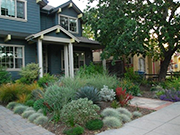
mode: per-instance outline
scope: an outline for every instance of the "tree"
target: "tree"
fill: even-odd
[[[161,60],[161,65],[159,75],[159,80],[164,79],[166,75],[169,63],[174,52],[179,50],[180,44],[180,13],[178,13],[180,9],[180,2],[171,0],[99,0],[96,8],[92,7],[88,8],[85,17],[87,22],[92,28],[95,33],[96,40],[100,41],[102,45],[105,45],[106,47],[102,55],[103,58],[108,58],[113,55],[114,60],[120,58],[124,55],[128,56],[129,55],[139,54],[148,55],[152,56],[153,58],[157,58]],[[95,0],[89,0],[89,2],[93,2]]]

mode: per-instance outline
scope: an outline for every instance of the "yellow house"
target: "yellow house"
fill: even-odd
[[[172,70],[173,72],[177,72],[180,71],[180,53],[177,53],[177,52],[173,54],[170,64],[172,66]]]

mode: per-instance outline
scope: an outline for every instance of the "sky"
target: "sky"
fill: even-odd
[[[73,1],[79,9],[81,9],[82,12],[86,7],[87,3],[87,0],[73,0]],[[67,2],[68,1],[70,0],[47,0],[49,1],[48,5],[50,5],[56,7],[62,4]]]

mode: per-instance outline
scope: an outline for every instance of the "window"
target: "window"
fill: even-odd
[[[60,26],[61,26],[65,29],[71,32],[73,32],[77,33],[78,32],[77,25],[78,27],[77,22],[77,18],[74,18],[66,16],[60,15],[60,23],[59,21]]]
[[[27,19],[26,15],[27,17],[26,12],[26,1],[24,0],[0,0],[0,8],[1,8],[0,12],[0,16],[2,17],[6,17],[13,18],[22,19],[26,20]]]
[[[7,67],[7,69],[18,69],[22,68],[24,64],[23,60],[24,56],[24,47],[22,46],[14,46],[0,45],[0,65],[5,66],[3,67]]]
[[[83,52],[77,52],[79,51],[75,52],[77,51],[73,52],[74,62],[74,69],[79,69],[80,67],[85,65],[85,53]],[[63,50],[61,54],[63,54],[61,56],[62,60],[61,61],[62,65],[62,69],[66,68],[64,66],[64,52]]]

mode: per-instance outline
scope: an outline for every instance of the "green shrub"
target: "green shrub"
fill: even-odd
[[[31,114],[28,118],[28,120],[31,122],[33,122],[37,117],[42,116],[44,115],[41,113],[35,113]]]
[[[66,105],[64,105],[61,111],[61,120],[67,124],[68,125],[74,126],[74,124],[84,124],[88,121],[92,119],[96,119],[100,117],[99,116],[97,113],[100,109],[97,105],[93,104],[94,103],[86,98],[83,99],[79,98],[81,99],[71,101],[71,102]]]
[[[126,92],[134,96],[136,96],[140,95],[140,90],[139,86],[134,84],[131,80],[127,79],[124,79],[120,81],[119,86],[123,88],[124,89],[126,89]]]
[[[100,92],[100,96],[101,100],[106,101],[113,101],[115,98],[116,94],[113,89],[109,89],[108,86],[104,85]]]
[[[35,101],[33,100],[27,100],[25,103],[26,106],[33,107]]]
[[[40,87],[44,87],[44,88],[48,86],[49,84],[53,83],[58,79],[56,77],[52,75],[52,76],[47,73],[48,74],[44,74],[44,76],[37,81],[39,82],[37,82]]]
[[[128,109],[120,107],[120,108],[115,109],[119,112],[119,113],[127,115],[129,118],[132,118],[132,114]]]
[[[13,110],[15,106],[20,105],[22,105],[16,102],[10,102],[9,104],[8,102],[7,108],[11,110]]]
[[[126,70],[126,73],[124,73],[124,77],[127,79],[131,80],[131,81],[140,83],[142,80],[143,79],[141,75],[139,75],[136,71],[135,73],[133,67],[131,67],[129,68],[124,69]]]
[[[118,118],[109,116],[107,118],[106,116],[103,120],[104,125],[110,128],[118,128],[122,126],[122,123]]]
[[[39,70],[40,70],[39,65],[34,63],[29,63],[31,64],[27,64],[25,68],[24,66],[20,72],[20,76],[21,75],[23,79],[20,81],[23,81],[23,83],[28,83],[26,84],[32,83],[37,79],[40,73]]]
[[[17,106],[15,106],[13,110],[15,114],[22,114],[28,107],[27,106],[19,105]]]
[[[62,108],[65,105],[73,99],[74,99],[75,91],[73,89],[65,87],[59,87],[58,85],[54,84],[54,85],[47,87],[44,97],[44,101],[50,106],[53,111],[58,113]]]
[[[80,88],[80,90],[76,92],[76,99],[84,98],[88,98],[86,99],[93,101],[94,104],[98,104],[100,102],[100,98],[99,91],[95,88],[91,86],[87,86]]]
[[[5,70],[7,69],[6,68],[1,66],[0,64],[0,85],[5,83],[9,83],[11,80],[11,76],[9,72]]]
[[[103,123],[102,120],[98,119],[94,119],[96,120],[91,120],[86,123],[86,128],[90,130],[98,130],[102,128],[103,127]]]
[[[35,124],[40,125],[45,125],[48,121],[48,117],[42,115],[38,117],[34,120],[34,122]]]
[[[141,117],[142,115],[142,113],[138,111],[134,111],[133,114],[134,117]]]
[[[114,117],[120,119],[120,117],[121,119],[120,114],[116,109],[112,108],[108,108],[104,109],[101,113],[101,115],[104,117]]]
[[[84,128],[80,126],[76,126],[78,127],[75,127],[71,129],[63,131],[64,134],[69,135],[80,135],[84,133]]]
[[[40,109],[45,108],[44,101],[44,99],[39,99],[35,101],[33,105],[33,108],[37,111]]]
[[[23,112],[22,115],[23,118],[27,118],[32,114],[36,112],[33,110],[27,110]]]

